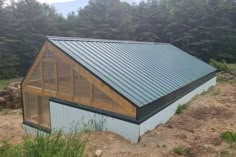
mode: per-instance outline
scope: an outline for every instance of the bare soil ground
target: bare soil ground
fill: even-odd
[[[171,118],[169,122],[159,126],[155,129],[145,134],[140,140],[139,144],[132,144],[119,136],[109,132],[100,132],[86,133],[85,136],[89,139],[86,147],[86,151],[89,157],[93,157],[96,150],[99,149],[103,151],[103,157],[113,157],[111,156],[120,157],[175,157],[180,156],[174,153],[173,149],[177,146],[182,146],[186,148],[186,152],[181,156],[193,157],[236,157],[236,146],[229,145],[220,138],[220,134],[225,131],[236,131],[236,85],[224,84],[219,84],[209,92],[203,95],[195,97],[184,112]],[[23,134],[21,126],[22,119],[20,111],[12,111],[5,115],[3,110],[0,114],[0,140],[8,140],[12,143],[19,143]]]

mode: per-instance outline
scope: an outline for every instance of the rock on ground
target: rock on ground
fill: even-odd
[[[6,87],[2,90],[0,90],[0,108],[8,108],[15,109],[20,108],[22,104],[21,99],[21,91],[20,82],[14,82],[12,83],[11,83]]]

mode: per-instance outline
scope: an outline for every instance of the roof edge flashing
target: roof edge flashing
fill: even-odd
[[[89,38],[85,38],[71,37],[67,37],[51,36],[47,36],[47,39],[50,40],[60,40],[73,41],[90,42],[97,42],[110,43],[114,43],[131,44],[142,44],[159,45],[172,45],[169,43],[165,43],[149,42],[139,41],[123,40],[119,40],[103,39]]]

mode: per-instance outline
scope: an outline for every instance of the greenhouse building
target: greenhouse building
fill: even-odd
[[[216,84],[216,80],[215,69],[209,65],[168,43],[158,43],[108,40],[62,37],[48,37],[27,75],[22,83],[23,107],[23,124],[26,129],[32,133],[38,130],[46,132],[52,132],[61,128],[65,133],[69,133],[73,127],[78,131],[86,129],[105,131],[111,131],[134,143],[138,142],[139,138],[146,132],[153,129],[159,124],[167,122],[170,117],[174,115],[178,106],[186,103],[191,100],[194,96],[200,94]]]

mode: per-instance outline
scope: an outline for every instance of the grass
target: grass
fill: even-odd
[[[1,116],[2,114],[3,116],[8,114],[8,110],[4,110],[6,109],[0,111]]]
[[[225,140],[226,142],[231,144],[236,143],[236,132],[227,131],[222,133],[221,134],[221,138]]]
[[[2,89],[6,87],[9,83],[15,82],[19,82],[23,79],[21,78],[13,78],[15,79],[10,79],[0,80],[0,89]]]
[[[9,84],[9,80],[0,80],[0,89],[2,89],[8,85]]]
[[[8,141],[3,141],[3,145],[0,149],[0,157],[66,157],[64,156],[73,157],[84,157],[85,155],[84,151],[85,149],[86,144],[83,140],[82,142],[80,135],[75,133],[72,133],[66,136],[63,136],[61,131],[56,132],[56,133],[47,135],[38,133],[36,137],[34,138],[30,136],[27,134],[23,139],[23,143],[16,145],[11,145],[6,142]]]
[[[220,94],[220,92],[221,92],[219,88],[212,87],[211,86],[208,90],[204,91],[199,95],[202,95],[203,96],[208,94],[212,96],[216,96]]]
[[[220,155],[222,157],[231,157],[230,152],[226,150],[221,150]]]
[[[229,72],[235,70],[236,70],[236,64],[228,64],[225,62],[220,62],[212,59],[211,61],[210,59],[210,65],[211,65],[217,69],[218,71],[222,71]]]
[[[186,154],[187,150],[184,146],[178,146],[174,147],[174,152],[179,155],[183,155]]]
[[[183,111],[187,108],[188,104],[183,104],[185,105],[179,105],[177,109],[176,110],[176,114],[180,114],[184,112]]]
[[[200,95],[204,96],[204,95],[208,94],[209,90],[212,90],[210,89],[207,91],[203,91]]]
[[[220,90],[219,88],[214,88],[212,92],[212,95],[215,96],[219,95],[221,91]]]
[[[230,70],[236,70],[236,64],[227,64]]]

